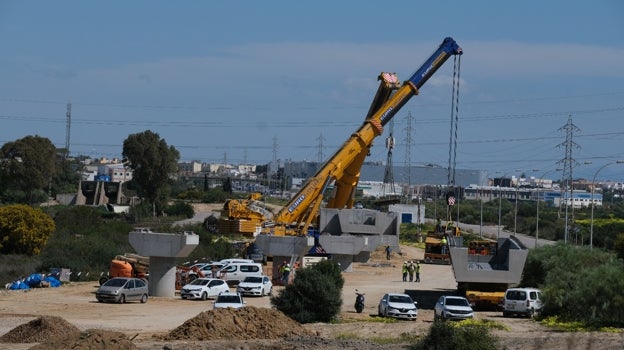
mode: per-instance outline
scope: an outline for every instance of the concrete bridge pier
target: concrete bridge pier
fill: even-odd
[[[150,296],[167,297],[175,297],[176,262],[176,258],[188,256],[199,244],[199,236],[191,232],[177,233],[155,233],[148,229],[137,229],[129,234],[129,242],[138,254],[149,257],[150,261],[149,270],[149,278],[148,287]]]

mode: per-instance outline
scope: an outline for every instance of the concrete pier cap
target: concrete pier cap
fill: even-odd
[[[149,296],[168,297],[175,297],[176,263],[176,258],[188,256],[199,244],[199,236],[193,232],[187,231],[180,233],[157,233],[145,228],[137,228],[129,234],[129,242],[138,254],[150,257],[148,289],[149,288]]]

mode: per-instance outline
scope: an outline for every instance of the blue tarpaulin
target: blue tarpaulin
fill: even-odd
[[[21,281],[16,281],[11,284],[9,289],[13,290],[28,289],[29,289],[29,286],[25,283]]]

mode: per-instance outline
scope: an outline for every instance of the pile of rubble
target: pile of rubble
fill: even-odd
[[[79,329],[62,318],[55,316],[43,316],[24,324],[19,325],[0,337],[0,343],[41,343],[53,338],[66,336],[73,333],[78,333]]]
[[[174,341],[179,340],[200,342],[205,341],[265,339],[265,340],[314,338],[314,334],[279,311],[272,309],[248,306],[240,309],[218,309],[202,312],[165,335],[156,341]],[[54,316],[43,316],[18,326],[0,337],[0,343],[40,343],[30,349],[49,350],[47,349],[137,349],[136,345],[125,334],[118,332],[94,329],[82,331],[62,318]]]
[[[109,349],[113,350],[136,349],[136,346],[123,333],[100,330],[93,330],[81,331],[76,327],[62,318],[55,316],[43,316],[16,327],[0,337],[0,343],[40,343],[29,349],[44,350],[71,349]]]
[[[193,318],[188,320],[164,336],[162,340],[194,340],[203,341],[208,340],[231,339],[243,340],[250,339],[280,339],[294,337],[309,336],[313,334],[297,322],[288,317],[278,310],[248,306],[238,309],[217,309],[202,312]]]

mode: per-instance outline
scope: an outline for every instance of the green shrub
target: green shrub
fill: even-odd
[[[195,214],[193,206],[190,204],[182,201],[178,201],[171,205],[165,209],[165,213],[170,216],[180,216],[188,218],[192,218]]]
[[[559,244],[552,246],[546,246],[530,251],[523,273],[522,285],[542,288],[544,303],[543,316],[558,316],[561,321],[572,322],[580,322],[589,327],[614,326],[624,326],[624,297],[621,292],[624,288],[624,264],[615,254],[587,247],[580,247],[564,244]]]
[[[480,325],[472,323],[465,325],[442,321],[435,321],[431,327],[428,334],[418,342],[410,347],[411,350],[492,350],[498,349],[497,338],[490,334],[487,325]]]
[[[326,260],[318,263],[310,267],[303,268],[296,270],[296,276],[292,283],[286,286],[277,296],[271,297],[271,303],[274,307],[293,319],[301,323],[325,322],[329,322],[335,318],[340,312],[342,301],[341,297],[344,281],[338,264],[330,260]]]

